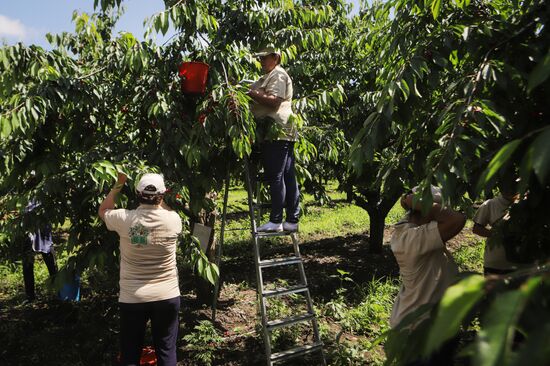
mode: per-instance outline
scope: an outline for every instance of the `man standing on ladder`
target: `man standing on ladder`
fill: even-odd
[[[264,48],[254,56],[259,58],[264,75],[251,85],[248,95],[253,99],[251,110],[260,126],[264,123],[267,130],[265,139],[262,143],[262,160],[266,180],[270,186],[271,202],[270,222],[258,227],[258,232],[276,232],[285,231],[294,232],[298,230],[299,210],[299,191],[295,171],[294,145],[297,138],[297,127],[292,115],[291,101],[293,92],[292,81],[286,71],[280,66],[281,54],[273,48]],[[283,223],[283,210],[286,206],[286,219]]]

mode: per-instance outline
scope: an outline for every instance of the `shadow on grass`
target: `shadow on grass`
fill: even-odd
[[[342,285],[337,270],[346,271],[357,285],[374,279],[389,278],[397,278],[399,274],[398,266],[388,245],[384,246],[382,252],[377,254],[368,252],[367,241],[363,235],[351,235],[304,242],[299,246],[304,262],[305,271],[312,296],[322,302],[328,301],[334,297],[337,289]],[[256,278],[252,246],[251,241],[242,241],[233,244],[224,250],[226,259],[221,264],[221,275],[222,283],[245,283],[251,288],[256,288]],[[277,241],[265,242],[262,259],[289,255],[292,251],[292,244]],[[292,271],[287,267],[275,267],[270,273],[273,278],[280,278],[297,281],[299,275],[297,271]],[[348,291],[350,297],[353,297],[353,291]],[[351,302],[356,299],[350,298]]]

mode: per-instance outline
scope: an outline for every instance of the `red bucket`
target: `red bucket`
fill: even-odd
[[[179,70],[179,74],[182,78],[182,90],[184,93],[195,94],[201,94],[205,92],[209,66],[207,63],[191,61],[193,62],[185,62],[180,65]]]
[[[150,346],[147,346],[143,347],[142,352],[140,359],[140,366],[156,366],[157,364],[157,360],[154,348]],[[117,357],[117,360],[120,365],[121,359],[120,352]]]

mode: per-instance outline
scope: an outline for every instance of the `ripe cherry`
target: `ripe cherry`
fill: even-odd
[[[198,122],[202,124],[203,125],[204,125],[207,115],[205,113],[201,113],[198,118]]]

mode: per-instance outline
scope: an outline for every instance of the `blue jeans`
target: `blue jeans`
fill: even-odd
[[[176,344],[179,325],[179,320],[178,316],[180,307],[180,297],[176,297],[171,299],[142,303],[119,303],[120,311],[120,319],[121,365],[128,366],[139,366],[144,339],[147,321],[151,319],[151,328],[157,362],[158,366],[174,366],[177,364],[176,351]]]
[[[290,141],[278,140],[276,141],[265,141],[262,146],[262,157],[266,181],[270,185],[271,201],[272,206],[270,216],[270,221],[274,223],[281,223],[283,219],[283,209],[286,208],[286,221],[292,223],[297,223],[299,215],[299,191],[295,171],[294,142]]]

